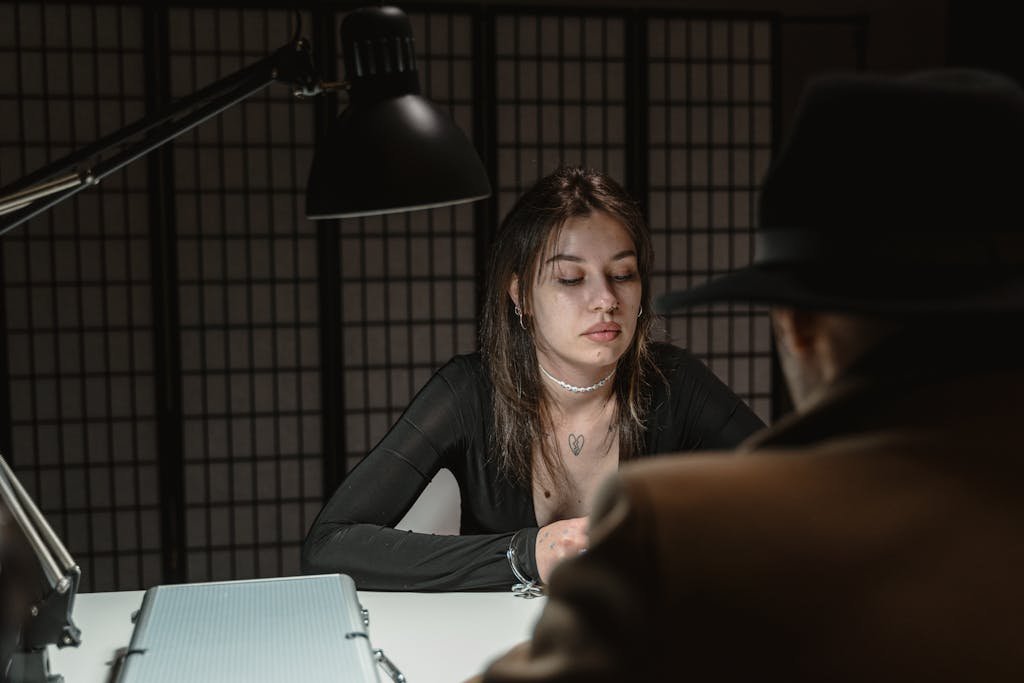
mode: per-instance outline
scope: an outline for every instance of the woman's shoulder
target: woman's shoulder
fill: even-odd
[[[484,362],[481,353],[478,351],[464,354],[457,354],[453,356],[440,368],[439,372],[446,372],[452,374],[456,374],[460,373],[474,376],[485,372]]]
[[[663,380],[654,382],[656,395],[665,390],[672,391],[686,388],[719,386],[720,381],[712,371],[703,361],[688,350],[667,342],[656,342],[651,344],[651,356],[655,367]]]
[[[490,381],[486,367],[480,352],[475,352],[464,354],[456,354],[437,370],[436,376],[440,377],[456,391],[463,391],[471,388],[486,389]]]
[[[687,370],[696,366],[703,366],[702,362],[687,350],[668,342],[653,342],[650,346],[651,355],[654,365],[666,376]]]
[[[453,356],[433,372],[428,381],[422,385],[410,405],[411,410],[415,405],[415,411],[426,410],[436,414],[441,411],[463,414],[472,420],[472,415],[480,412],[488,401],[490,383],[479,353],[471,353]]]

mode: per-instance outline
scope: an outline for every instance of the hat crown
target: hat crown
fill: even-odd
[[[760,201],[760,229],[799,228],[863,241],[892,231],[919,233],[924,241],[936,233],[954,233],[966,240],[983,239],[988,232],[1020,232],[1024,225],[1024,205],[1016,199],[1024,182],[1024,92],[1011,80],[994,73],[962,69],[933,71],[901,78],[858,76],[833,77],[816,81],[804,92],[791,133],[765,178]]]
[[[864,75],[836,76],[814,80],[803,93],[791,131],[763,181],[753,265],[687,291],[667,294],[656,303],[659,310],[722,299],[741,299],[823,309],[900,314],[932,314],[1024,311],[1024,203],[1018,198],[1024,187],[1024,90],[1011,80],[995,73],[966,69],[943,69],[894,78]]]

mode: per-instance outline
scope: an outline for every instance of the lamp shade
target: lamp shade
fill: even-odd
[[[322,144],[316,149],[307,186],[307,217],[314,219],[362,216],[442,206],[477,200],[491,195],[486,172],[473,146],[448,114],[420,95],[409,17],[396,7],[367,7],[351,12],[342,23],[341,37],[350,97],[349,105],[332,124]]]

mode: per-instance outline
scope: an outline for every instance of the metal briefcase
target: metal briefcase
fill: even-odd
[[[367,612],[361,607],[353,580],[344,574],[157,586],[146,591],[129,647],[122,657],[118,680],[122,683],[142,683],[295,681],[305,683],[349,681],[378,683],[377,662],[397,681],[404,680],[379,649],[373,650],[369,641]]]

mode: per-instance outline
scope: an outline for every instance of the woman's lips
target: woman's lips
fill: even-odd
[[[618,337],[621,333],[619,330],[608,330],[599,332],[587,333],[584,335],[595,341],[599,341],[604,342],[611,341]]]
[[[621,327],[615,323],[605,322],[607,323],[599,323],[592,326],[585,331],[583,335],[595,341],[607,342],[616,339],[621,333]]]

